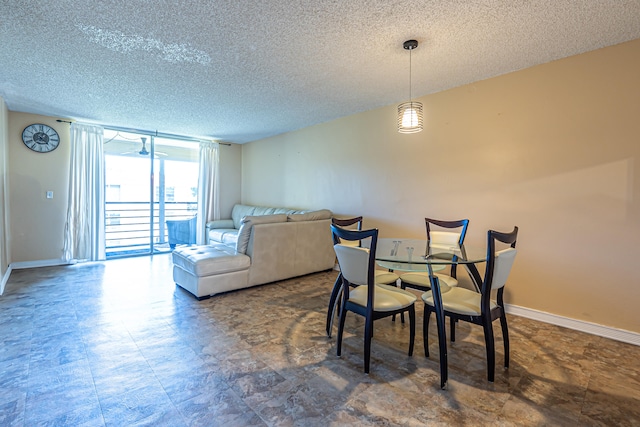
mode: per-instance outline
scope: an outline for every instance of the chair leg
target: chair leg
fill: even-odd
[[[494,338],[493,333],[492,324],[490,319],[483,319],[483,325],[485,340],[487,358],[488,380],[490,382],[494,382],[495,372],[495,355]]]
[[[404,313],[401,313],[401,322],[404,323]],[[396,314],[393,314],[392,317],[392,321],[395,322],[396,318]],[[402,288],[403,285],[401,281],[400,283]],[[397,286],[397,281],[396,283],[396,288]],[[393,270],[388,270],[391,271]]]
[[[327,315],[326,324],[326,331],[329,338],[331,338],[332,329],[334,316],[337,308],[340,294],[342,288],[341,284],[342,278],[341,274],[339,274],[334,284],[330,298]]]
[[[365,334],[364,359],[365,365],[364,370],[367,375],[370,369],[370,363],[371,343],[373,332],[372,334],[373,324],[373,319],[366,319],[365,328]]]
[[[456,321],[454,318],[450,317],[450,340],[452,343],[455,342],[455,327]]]
[[[339,323],[337,341],[337,356],[341,356],[341,350],[343,333],[345,321],[346,313],[347,312],[343,307],[340,312],[340,316]]]
[[[502,330],[504,345],[504,367],[507,368],[509,367],[509,338],[506,315],[503,311],[502,317],[501,315],[500,320]]]
[[[400,315],[402,325],[403,324],[405,323],[404,313],[403,311]],[[402,290],[406,290],[406,284],[405,286],[404,282],[400,281],[400,287]],[[394,314],[394,318],[395,320],[395,316]]]
[[[430,318],[431,312],[432,311],[428,309],[428,305],[424,304],[423,327],[423,338],[425,357],[429,357],[428,340],[428,329]]]
[[[415,337],[415,320],[416,316],[415,311],[415,305],[412,305],[409,309],[410,334],[410,343],[408,356],[412,356],[414,347]]]

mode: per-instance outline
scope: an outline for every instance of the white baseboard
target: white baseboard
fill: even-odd
[[[507,313],[539,321],[603,337],[635,345],[640,346],[640,334],[626,330],[618,329],[593,323],[569,318],[532,309],[506,304],[505,309]]]
[[[0,296],[3,295],[7,281],[8,281],[10,276],[13,269],[11,265],[10,264],[7,270],[4,275],[3,274],[2,280],[0,283]]]
[[[44,260],[21,262],[15,262],[10,264],[10,268],[17,269],[22,269],[53,266],[66,265],[72,264],[62,259],[51,259],[49,260]]]

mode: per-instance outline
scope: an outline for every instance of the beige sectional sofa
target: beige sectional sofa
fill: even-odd
[[[199,298],[207,297],[222,292],[249,287],[330,269],[336,264],[330,228],[332,213],[328,210],[305,211],[282,208],[263,207],[237,204],[233,207],[231,219],[214,221],[207,224],[208,245],[175,249],[173,255],[174,267],[173,274],[175,282]]]

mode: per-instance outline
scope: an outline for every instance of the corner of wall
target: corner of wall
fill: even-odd
[[[8,173],[7,169],[8,147],[8,109],[3,98],[0,96],[0,223],[2,226],[0,228],[0,276],[8,276],[10,273],[9,265],[10,261],[9,238],[8,234],[9,226],[9,213],[8,186]],[[0,295],[3,293],[6,277],[0,284]]]

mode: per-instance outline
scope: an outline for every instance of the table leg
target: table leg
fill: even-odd
[[[441,294],[439,279],[430,271],[430,274],[434,304],[435,315],[437,324],[438,339],[439,345],[440,369],[441,381],[441,389],[446,389],[448,378],[448,361],[445,324],[445,318]],[[430,264],[428,269],[431,270]]]

